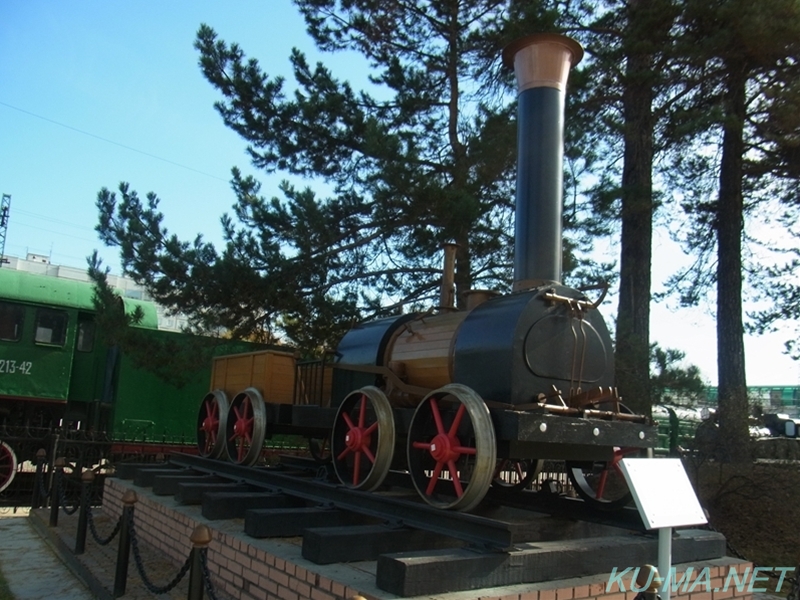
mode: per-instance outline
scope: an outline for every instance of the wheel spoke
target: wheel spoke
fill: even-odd
[[[431,447],[431,443],[419,442],[413,442],[411,446],[415,449],[427,450],[430,451]]]
[[[451,460],[448,463],[449,470],[452,478],[457,497],[460,498],[463,496],[463,489],[460,481],[458,471],[455,462]]]
[[[444,465],[444,462],[437,462],[436,466],[426,489],[426,495],[430,496],[432,495]]]
[[[343,460],[351,451],[350,449],[346,447],[337,457],[337,460]]]
[[[362,453],[357,451],[355,454],[353,473],[353,485],[356,486],[359,481],[360,471],[361,455]]]
[[[470,447],[459,446],[455,446],[451,449],[459,454],[476,455],[477,451],[476,448]]]
[[[602,499],[604,495],[608,474],[608,468],[604,468],[599,477],[598,484],[596,492],[596,496],[598,500]]]
[[[435,424],[437,429],[437,433],[444,434],[445,432],[441,417],[439,410],[438,404],[435,398],[431,398],[430,403],[433,416]]]
[[[459,427],[464,414],[466,410],[466,406],[464,404],[460,404],[455,417],[451,425],[448,435],[450,437],[454,437]]]
[[[366,412],[366,396],[362,394],[361,399],[359,413],[358,427],[363,429],[365,420]]]
[[[375,457],[371,451],[368,446],[363,446],[362,450],[365,455],[370,461],[373,465],[375,462]]]
[[[342,417],[343,419],[351,430],[357,428],[355,424],[352,421],[349,416],[346,412],[342,412]]]
[[[378,429],[378,423],[377,421],[364,430],[363,434],[364,436],[368,436],[370,435]]]

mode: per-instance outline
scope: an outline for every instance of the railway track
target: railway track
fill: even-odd
[[[377,560],[376,585],[381,589],[404,596],[525,583],[609,572],[614,567],[642,564],[656,555],[656,537],[645,532],[635,508],[605,514],[578,500],[551,493],[492,494],[471,514],[436,509],[420,501],[407,474],[392,472],[379,492],[360,492],[329,481],[329,472],[312,461],[287,456],[278,467],[249,467],[188,455],[174,455],[163,465],[119,464],[116,475],[143,487],[151,487],[155,496],[174,496],[178,504],[202,506],[202,515],[209,520],[243,519],[244,534],[256,538],[302,537],[302,558],[320,565]],[[724,538],[716,533],[693,530],[682,533],[672,544],[678,563],[724,556]]]

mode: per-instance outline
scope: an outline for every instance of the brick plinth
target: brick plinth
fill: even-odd
[[[243,520],[209,521],[202,516],[199,506],[179,506],[173,498],[154,496],[148,489],[136,487],[130,481],[108,478],[105,483],[103,510],[113,519],[121,514],[123,493],[132,488],[139,496],[134,510],[137,535],[147,544],[161,551],[178,565],[183,563],[191,547],[189,537],[197,525],[205,524],[211,527],[213,538],[208,551],[208,564],[215,587],[220,596],[240,600],[344,600],[359,595],[371,600],[398,598],[375,587],[376,562],[367,562],[333,565],[317,565],[302,558],[300,539],[254,539],[243,534]],[[634,570],[625,568],[640,565],[621,565],[617,573],[532,584],[524,584],[488,589],[436,594],[437,600],[633,600],[637,593],[631,589]],[[671,597],[681,600],[750,600],[753,593],[751,564],[730,558],[676,566],[678,584]]]

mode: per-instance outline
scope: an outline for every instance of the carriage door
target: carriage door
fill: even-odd
[[[67,419],[73,421],[81,421],[81,429],[94,426],[98,417],[97,413],[102,387],[102,362],[104,355],[96,338],[94,317],[91,313],[78,312],[77,325],[74,338],[74,351],[70,383]]]

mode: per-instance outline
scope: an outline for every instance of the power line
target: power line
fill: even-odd
[[[15,214],[20,214],[35,217],[39,219],[45,220],[65,225],[86,231],[90,231],[94,232],[93,228],[63,220],[51,217],[28,211],[22,210],[18,208],[14,210]]]
[[[0,105],[65,128],[76,132],[123,148],[190,171],[221,181],[228,183],[228,180],[216,176],[150,153],[123,144],[97,135],[71,126],[20,108],[0,101]]]

